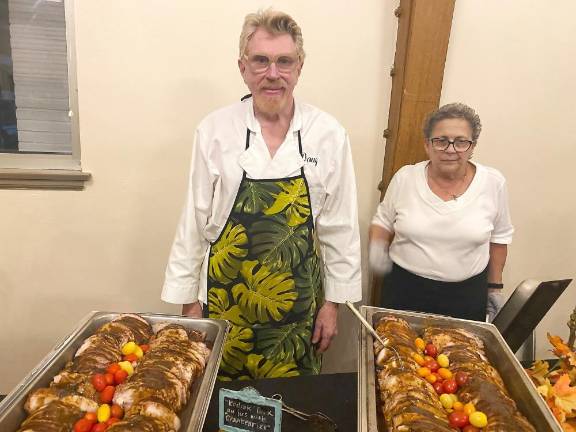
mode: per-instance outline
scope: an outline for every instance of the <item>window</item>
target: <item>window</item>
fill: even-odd
[[[75,61],[73,39],[72,0],[0,0],[0,187],[21,187],[80,188],[90,175],[81,172],[76,90]]]

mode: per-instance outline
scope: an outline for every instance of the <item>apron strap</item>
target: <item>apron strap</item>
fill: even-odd
[[[302,157],[303,157],[302,142],[301,138],[301,134],[300,130],[297,131],[298,139],[299,152]],[[304,178],[304,164],[301,168],[301,174]]]

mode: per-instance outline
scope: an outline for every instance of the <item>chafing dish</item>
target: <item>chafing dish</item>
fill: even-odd
[[[99,327],[117,317],[121,313],[105,312],[92,312],[85,317],[70,334],[57,344],[32,372],[28,374],[0,404],[0,430],[4,432],[16,431],[26,416],[24,405],[28,394],[38,388],[48,386],[52,380],[73,357],[75,353],[85,339],[93,334]],[[151,324],[166,322],[174,324],[179,324],[188,329],[206,333],[206,343],[212,350],[202,377],[193,383],[190,400],[186,407],[179,415],[182,424],[181,431],[192,432],[201,431],[208,407],[221,358],[223,346],[228,330],[228,324],[225,320],[199,319],[153,313],[139,313],[144,318]]]
[[[436,315],[372,307],[361,306],[361,314],[373,326],[381,317],[389,315],[405,319],[419,334],[423,328],[429,325],[452,328],[461,328],[475,334],[484,341],[486,354],[490,362],[499,372],[510,395],[515,401],[519,410],[533,425],[540,432],[562,432],[562,429],[550,411],[516,358],[494,325],[480,322],[459,319]],[[377,395],[375,375],[375,366],[372,336],[361,325],[360,332],[358,364],[359,389],[358,408],[358,431],[365,432],[381,432],[385,431],[382,418],[377,411]]]

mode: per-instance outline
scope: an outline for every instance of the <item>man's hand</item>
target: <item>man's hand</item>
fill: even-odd
[[[182,315],[185,316],[193,318],[202,318],[202,305],[200,301],[199,301],[192,303],[188,304],[184,304],[182,308]]]
[[[316,318],[312,340],[313,345],[319,343],[317,350],[318,353],[322,353],[328,349],[331,343],[333,337],[337,335],[338,304],[328,301],[323,305],[320,309]]]

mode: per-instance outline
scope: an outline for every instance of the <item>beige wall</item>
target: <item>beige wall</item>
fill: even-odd
[[[516,231],[505,272],[506,295],[523,280],[529,278],[548,280],[576,276],[576,202],[574,188],[576,177],[574,166],[576,159],[576,82],[573,77],[576,66],[576,27],[573,22],[576,11],[576,3],[570,0],[543,2],[516,0],[458,0],[456,4],[443,88],[442,103],[462,101],[476,108],[483,121],[483,130],[475,156],[476,160],[501,170],[508,179],[512,216]],[[576,303],[576,281],[565,292],[537,329],[537,358],[550,358],[547,330],[566,338],[568,334],[566,323]]]
[[[0,326],[0,393],[7,393],[90,310],[177,312],[179,308],[160,303],[159,297],[166,260],[184,197],[193,131],[199,120],[212,109],[235,101],[246,92],[236,66],[238,33],[245,13],[271,4],[292,14],[302,26],[308,55],[296,95],[335,115],[350,132],[358,178],[360,214],[363,236],[377,202],[377,186],[383,159],[382,130],[385,126],[390,92],[389,67],[393,59],[395,35],[394,1],[367,0],[360,3],[338,0],[330,2],[290,1],[168,1],[76,1],[80,120],[83,167],[93,174],[93,180],[83,192],[49,191],[0,191],[0,298],[3,303]],[[356,332],[345,318],[341,328],[342,337],[326,362],[327,370],[351,370],[355,369]]]

